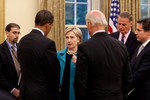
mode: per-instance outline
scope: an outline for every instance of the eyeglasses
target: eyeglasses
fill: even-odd
[[[10,32],[14,34],[15,35],[20,34],[22,33],[15,31]]]

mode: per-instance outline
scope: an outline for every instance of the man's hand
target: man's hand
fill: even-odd
[[[13,92],[12,93],[14,96],[18,98],[20,94],[20,90],[15,88]]]

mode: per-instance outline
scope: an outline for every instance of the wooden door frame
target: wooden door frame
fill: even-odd
[[[4,32],[5,24],[5,0],[0,0],[0,43],[2,43],[4,41],[5,37],[4,38],[5,34]]]

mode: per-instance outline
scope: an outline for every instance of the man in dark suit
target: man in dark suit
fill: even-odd
[[[132,19],[133,21],[132,15],[128,12],[122,12],[118,17],[118,23],[117,25],[118,31],[111,34],[110,35],[115,38],[123,42],[126,46],[130,56],[130,61],[132,57],[135,51],[135,50],[139,44],[142,44],[138,41],[137,40],[137,39],[134,33],[131,29],[132,25]]]
[[[133,87],[132,85],[133,89],[131,90],[133,90],[129,95],[129,100],[150,100],[150,18],[144,18],[146,19],[138,20],[137,23],[136,29],[135,33],[138,40],[142,42],[142,43],[136,50],[131,61],[132,72],[133,76]]]
[[[79,44],[78,50],[76,68],[75,81],[74,83],[76,100],[125,100],[126,97],[127,99],[127,94],[129,90],[132,79],[131,72],[129,64],[129,56],[126,48],[124,44],[121,42],[108,35],[105,31],[106,25],[107,27],[107,22],[103,13],[98,10],[93,10],[87,14],[86,17],[86,23],[89,33],[91,37],[90,39],[80,45]]]
[[[18,24],[14,23],[10,23],[6,26],[5,31],[7,38],[0,46],[0,100],[17,100],[18,96],[19,98],[19,93],[20,93],[18,81],[19,81],[19,74],[18,76],[17,71],[13,56],[12,51],[12,47],[11,49],[12,45],[13,47],[14,45],[17,50],[17,42],[19,37],[20,31],[20,26]]]
[[[22,73],[22,78],[21,91],[21,95],[20,93],[21,100],[57,100],[58,91],[59,81],[59,72],[60,68],[58,60],[56,56],[56,51],[55,42],[52,40],[45,37],[50,31],[53,25],[54,18],[51,12],[47,10],[41,10],[36,14],[35,21],[35,28],[28,34],[21,39],[19,43],[18,50],[18,58],[20,62]]]

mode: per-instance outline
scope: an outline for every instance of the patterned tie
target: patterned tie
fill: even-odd
[[[13,49],[11,49],[12,51],[12,55],[15,66],[18,76],[20,75],[20,65],[18,61],[17,54],[16,50],[15,50],[14,46],[10,47]]]
[[[122,35],[121,40],[124,44],[124,40],[125,36],[123,35]]]

